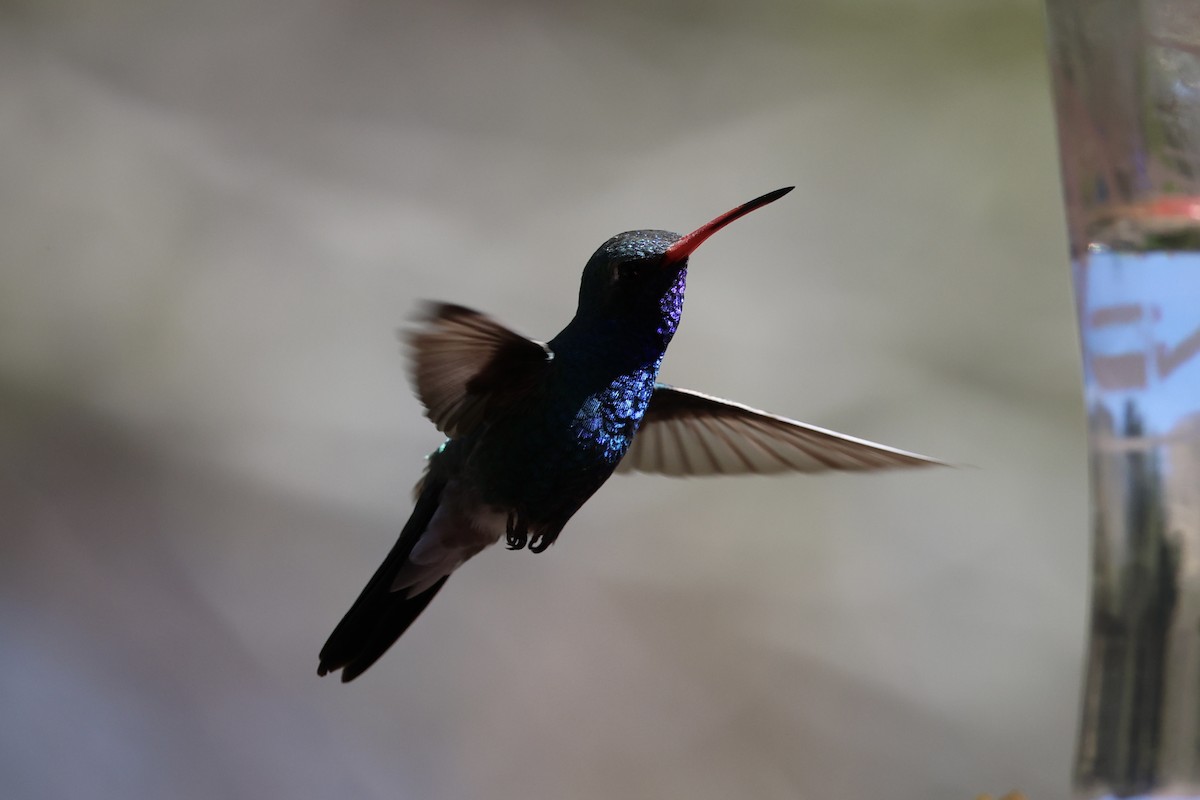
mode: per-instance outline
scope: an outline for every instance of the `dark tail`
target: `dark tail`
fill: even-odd
[[[319,675],[342,669],[341,682],[349,682],[369,668],[411,625],[446,582],[447,576],[422,593],[409,599],[403,591],[391,591],[393,580],[432,518],[438,506],[444,480],[436,481],[429,475],[412,513],[397,542],[353,605],[332,633],[320,653]]]

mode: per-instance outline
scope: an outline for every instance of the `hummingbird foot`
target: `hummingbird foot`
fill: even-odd
[[[506,543],[509,550],[518,550],[528,548],[531,553],[542,553],[556,541],[561,528],[556,530],[544,529],[538,529],[530,536],[528,519],[518,510],[509,511],[506,527]]]
[[[548,532],[537,532],[529,545],[530,552],[535,553],[542,553],[552,545],[557,537],[557,532],[552,533]]]
[[[515,510],[509,513],[506,528],[506,543],[509,550],[517,550],[524,549],[529,541],[528,523],[523,514]]]

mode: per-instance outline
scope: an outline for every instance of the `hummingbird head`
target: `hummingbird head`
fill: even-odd
[[[577,317],[597,319],[616,324],[631,333],[652,332],[660,336],[664,347],[675,331],[680,320],[689,255],[714,233],[735,220],[785,195],[795,187],[787,187],[769,193],[730,210],[685,236],[662,230],[640,230],[621,233],[605,242],[589,259],[582,276]]]
[[[670,247],[682,238],[679,234],[658,230],[639,230],[617,234],[599,247],[585,266],[581,282],[578,312],[582,316],[631,323],[657,323],[662,313],[662,302],[667,296],[678,297],[677,307],[681,303],[687,263],[687,257],[666,264],[665,256]]]

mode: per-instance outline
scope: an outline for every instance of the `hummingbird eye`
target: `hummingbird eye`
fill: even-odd
[[[617,281],[626,281],[637,278],[644,266],[644,261],[632,260],[619,261],[615,265],[614,276]]]

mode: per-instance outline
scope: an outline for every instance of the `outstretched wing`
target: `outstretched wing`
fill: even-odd
[[[434,302],[428,306],[423,318],[425,326],[409,335],[411,377],[416,394],[426,408],[426,414],[443,433],[452,438],[468,433],[482,423],[492,420],[531,398],[542,385],[553,354],[547,345],[521,336],[484,315],[462,306]]]
[[[697,392],[657,383],[642,423],[617,471],[637,471],[675,476],[695,476],[721,474],[844,471],[860,471],[945,464],[940,461],[851,437]]]

